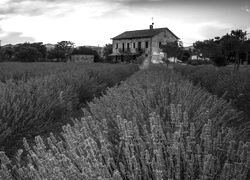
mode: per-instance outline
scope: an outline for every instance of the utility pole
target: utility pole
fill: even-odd
[[[1,39],[0,42],[0,51],[2,47],[1,46]],[[0,56],[0,61],[2,61],[2,56]]]
[[[150,41],[150,50],[149,55],[150,53],[149,58],[150,64],[152,62],[153,50],[153,40],[151,39],[153,39],[151,36]],[[152,24],[150,26],[150,30],[152,28],[153,30],[154,21],[154,17],[152,17]]]
[[[247,33],[246,35],[246,39],[247,37],[250,33]],[[250,39],[250,38],[249,37],[249,39]]]

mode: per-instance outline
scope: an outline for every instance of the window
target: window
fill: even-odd
[[[161,41],[160,43],[159,41],[159,48],[162,44]]]
[[[148,48],[148,41],[146,41],[145,44],[145,48]]]
[[[118,49],[118,42],[115,46],[116,49]]]
[[[140,51],[141,47],[141,42],[138,42],[138,48]]]
[[[136,48],[135,43],[134,41],[133,46],[134,50]]]
[[[123,43],[122,43],[122,50],[123,52],[125,48],[125,44]]]
[[[131,48],[130,47],[128,42],[127,45],[127,49]]]

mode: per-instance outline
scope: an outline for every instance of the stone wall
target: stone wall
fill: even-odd
[[[71,60],[71,62],[86,63],[93,63],[94,61],[94,55],[72,55],[71,58],[70,62]]]
[[[156,63],[162,62],[161,61],[164,56],[164,54],[160,48],[159,47],[161,42],[162,45],[166,45],[169,42],[173,42],[178,40],[168,31],[166,31],[161,33],[160,33],[152,38],[152,55],[151,62]]]

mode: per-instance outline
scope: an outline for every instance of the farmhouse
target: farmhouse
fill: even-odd
[[[141,30],[127,31],[117,36],[112,38],[113,42],[113,50],[111,56],[113,56],[114,61],[117,62],[122,62],[127,60],[136,59],[136,57],[141,56],[145,58],[145,61],[151,62],[155,63],[161,61],[161,60],[164,56],[160,48],[161,45],[164,45],[170,42],[178,41],[179,39],[174,33],[167,28],[153,28],[153,24],[149,26],[149,29]]]

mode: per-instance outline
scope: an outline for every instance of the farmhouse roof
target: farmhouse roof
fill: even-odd
[[[123,33],[111,39],[115,40],[126,39],[141,38],[145,38],[152,37],[162,32],[167,30],[168,31],[175,37],[178,39],[179,39],[174,33],[167,28],[157,28],[153,29],[138,30],[130,31],[126,31]]]

